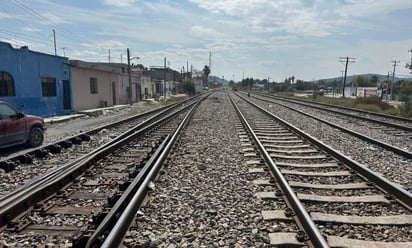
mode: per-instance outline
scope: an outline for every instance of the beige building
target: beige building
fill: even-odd
[[[142,99],[146,99],[155,98],[156,95],[159,95],[159,92],[156,91],[156,82],[151,80],[151,78],[147,76],[142,76],[141,79],[141,85]]]
[[[129,84],[129,77],[127,71],[127,64],[113,64],[105,63],[87,62],[76,60],[71,60],[72,94],[73,110],[77,111],[82,110],[131,103],[141,100],[141,95],[140,80],[142,75],[141,71],[131,70],[131,81]],[[132,94],[130,100],[129,95],[129,89],[130,85]]]

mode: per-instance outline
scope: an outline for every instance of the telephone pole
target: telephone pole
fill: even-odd
[[[164,95],[164,99],[166,100],[166,79],[167,75],[166,70],[166,57],[164,57],[164,93],[163,91]]]
[[[355,62],[355,58],[345,57],[339,57],[339,62],[345,62],[345,70],[343,82],[343,98],[345,98],[345,90],[347,74],[347,68],[349,63],[353,63]]]
[[[57,56],[56,40],[56,38],[55,31],[53,28],[53,32],[54,44],[55,56]]]
[[[391,85],[391,95],[390,100],[394,100],[393,95],[394,95],[393,92],[393,88],[395,77],[395,69],[398,63],[400,63],[400,61],[392,60],[393,66],[392,80]]]
[[[130,52],[128,47],[127,49],[127,61],[128,65],[127,70],[128,75],[129,87],[128,96],[129,104],[132,105],[132,88],[131,90],[132,86],[131,74],[130,57]]]

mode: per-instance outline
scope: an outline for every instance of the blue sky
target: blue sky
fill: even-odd
[[[65,55],[71,59],[109,62],[109,51],[111,62],[126,62],[126,48],[130,48],[132,57],[140,57],[139,61],[131,61],[148,66],[161,66],[166,56],[168,66],[179,71],[188,63],[198,70],[209,64],[209,52],[212,52],[212,75],[240,81],[243,77],[268,78],[272,81],[282,81],[287,77],[293,76],[297,79],[308,80],[339,76],[344,67],[338,58],[347,56],[356,58],[356,62],[349,66],[348,75],[367,73],[386,74],[393,69],[391,60],[401,60],[395,75],[404,76],[411,75],[405,67],[412,55],[408,50],[412,49],[412,0],[213,0],[92,0],[88,1],[80,0],[1,0],[0,11],[0,40],[9,42],[16,47],[28,45],[29,49],[54,54],[52,30],[56,30],[57,50],[58,55]]]

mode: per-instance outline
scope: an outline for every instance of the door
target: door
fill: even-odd
[[[135,91],[136,97],[134,102],[136,102],[140,101],[141,97],[140,90],[140,88],[138,84],[135,84]]]
[[[112,85],[112,97],[113,105],[116,105],[117,104],[116,97],[116,84],[113,80]]]
[[[3,132],[2,141],[2,145],[6,144],[19,143],[25,141],[26,133],[26,127],[25,118],[18,117],[18,112],[13,108],[7,104],[3,103],[0,106],[1,124]]]
[[[70,88],[70,81],[68,80],[63,80],[63,108],[66,109],[64,110],[71,109],[71,105]]]

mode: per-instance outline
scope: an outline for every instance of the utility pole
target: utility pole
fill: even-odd
[[[66,47],[62,47],[61,49],[62,49],[64,57],[66,57],[65,52]]]
[[[127,70],[128,75],[129,87],[128,96],[129,104],[132,105],[132,85],[131,74],[130,57],[130,52],[128,47],[127,49],[127,61],[128,65]]]
[[[54,44],[55,56],[57,56],[56,41],[55,31],[53,28],[53,32]]]
[[[166,75],[167,77],[166,68],[166,57],[164,57],[164,93],[163,91],[164,95],[164,99],[166,100]]]
[[[393,92],[393,88],[395,77],[395,69],[398,63],[400,63],[400,61],[392,60],[393,66],[392,80],[391,87],[391,96],[390,100],[394,100],[393,95],[394,95]]]
[[[347,68],[349,63],[353,63],[355,62],[355,58],[345,57],[340,57],[339,60],[339,62],[345,62],[345,70],[343,82],[343,98],[345,98],[345,90],[347,74]]]
[[[110,49],[108,49],[108,59],[109,65],[111,61],[109,60],[111,60],[110,53]]]

